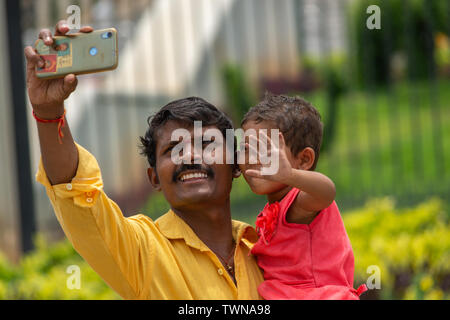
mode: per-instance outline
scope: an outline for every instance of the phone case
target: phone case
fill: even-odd
[[[55,36],[53,46],[49,47],[40,39],[36,42],[35,47],[38,53],[45,60],[45,64],[43,68],[36,68],[36,74],[38,78],[49,79],[63,77],[68,74],[83,74],[101,72],[116,69],[118,64],[118,54],[117,31],[112,27],[107,29],[99,30],[89,33],[80,33],[63,36]]]

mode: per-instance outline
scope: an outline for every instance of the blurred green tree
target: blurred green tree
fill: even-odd
[[[244,73],[242,68],[235,65],[228,64],[223,67],[222,74],[225,94],[227,101],[227,108],[231,114],[235,127],[239,127],[242,119],[247,112],[255,103],[255,97],[245,79]]]
[[[354,1],[350,8],[350,16],[351,30],[354,41],[354,47],[352,51],[355,55],[356,72],[358,85],[365,87],[369,85],[381,85],[389,83],[394,55],[400,53],[406,58],[406,66],[409,78],[413,80],[426,79],[436,69],[435,52],[435,37],[438,32],[448,34],[449,28],[448,14],[450,2],[439,0],[392,0],[386,1],[378,0],[364,1],[366,0]],[[369,30],[365,24],[370,15],[366,12],[368,5],[378,5],[381,10],[381,29],[375,29]]]

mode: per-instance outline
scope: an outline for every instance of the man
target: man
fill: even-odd
[[[249,255],[252,244],[256,241],[256,232],[244,223],[231,220],[230,205],[230,194],[233,178],[240,176],[235,166],[228,164],[175,164],[170,157],[175,143],[171,138],[173,130],[184,128],[193,135],[193,121],[202,121],[204,131],[210,128],[216,128],[223,132],[233,126],[224,114],[202,99],[192,98],[175,101],[162,108],[149,122],[149,129],[142,139],[144,153],[149,160],[148,176],[153,186],[163,192],[172,209],[155,222],[143,214],[125,219],[116,204],[104,194],[100,170],[94,156],[73,141],[68,125],[62,125],[65,118],[64,101],[76,89],[77,81],[75,75],[68,75],[63,79],[42,81],[36,77],[35,69],[42,66],[42,61],[33,48],[28,47],[24,49],[27,62],[27,87],[37,125],[42,157],[37,178],[45,187],[58,219],[65,233],[75,248],[100,276],[125,299],[260,299],[257,288],[264,278],[253,256]],[[51,30],[43,29],[38,36],[48,45],[53,45]],[[65,20],[57,23],[55,35],[63,35],[70,30]],[[185,155],[195,161],[196,151]],[[91,27],[83,27],[80,32],[93,32]]]

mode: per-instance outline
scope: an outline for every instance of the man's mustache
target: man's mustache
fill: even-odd
[[[214,171],[208,166],[203,165],[199,164],[182,164],[178,169],[174,171],[173,178],[173,182],[176,182],[179,175],[185,171],[196,170],[201,171],[205,171],[209,177],[213,178],[214,176]]]

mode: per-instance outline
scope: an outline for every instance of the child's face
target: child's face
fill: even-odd
[[[245,164],[240,164],[239,166],[242,173],[245,179],[254,193],[261,195],[268,195],[280,191],[287,186],[283,184],[275,181],[248,176],[245,171],[249,169],[261,170],[261,165],[258,158],[258,164],[249,164],[248,161],[249,157],[248,150],[246,150],[246,158]],[[279,129],[272,122],[268,121],[264,121],[257,123],[253,121],[250,121],[245,123],[242,127],[245,133],[246,131],[252,129],[254,130],[259,138],[259,130],[266,129],[265,133],[271,138],[271,129]],[[290,148],[286,147],[285,150],[287,156],[292,166],[295,166],[294,162],[294,158],[290,150]],[[248,137],[246,137],[246,141],[248,144]]]

